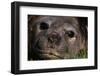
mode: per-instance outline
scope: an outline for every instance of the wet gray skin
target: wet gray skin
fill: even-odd
[[[32,60],[37,60],[54,59],[66,59],[73,58],[81,51],[79,50],[86,49],[87,49],[87,39],[85,35],[86,32],[84,32],[84,28],[82,29],[83,26],[80,25],[77,18],[72,17],[68,17],[52,16],[39,16],[37,19],[33,20],[31,24],[30,23],[32,34],[32,38],[31,42],[32,46],[31,53],[32,56],[31,57]]]

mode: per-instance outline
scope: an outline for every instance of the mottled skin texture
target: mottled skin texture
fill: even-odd
[[[87,25],[86,27],[87,23],[85,22],[84,24],[84,21],[86,21],[86,18],[82,20],[83,19],[76,17],[78,18],[74,17],[68,17],[52,16],[29,16],[29,18],[28,18],[30,22],[29,21],[28,26],[29,24],[28,29],[29,27],[28,32],[30,33],[28,37],[29,39],[28,45],[29,51],[29,60],[37,60],[54,59],[64,59],[73,58],[81,51],[79,50],[86,49],[87,51]],[[80,21],[82,22],[79,22]]]

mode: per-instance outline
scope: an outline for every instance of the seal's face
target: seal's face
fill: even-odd
[[[68,17],[62,17],[44,16],[40,16],[39,18],[34,21],[32,25],[33,27],[34,29],[35,27],[34,34],[33,33],[34,37],[32,44],[32,46],[33,50],[32,48],[33,53],[38,57],[35,58],[40,59],[60,59],[73,58],[83,47],[84,49],[84,37],[82,37],[79,26],[78,22],[76,18]]]

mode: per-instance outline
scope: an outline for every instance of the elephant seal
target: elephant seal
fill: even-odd
[[[29,50],[28,51],[28,59],[31,60],[41,60],[58,59],[68,59],[75,58],[83,48],[84,49],[87,51],[87,31],[88,33],[87,28],[87,18],[83,17],[77,17],[61,16],[34,16],[30,15],[29,17],[28,15],[28,46]]]

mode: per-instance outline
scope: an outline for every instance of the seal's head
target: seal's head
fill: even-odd
[[[33,59],[61,59],[73,58],[79,53],[81,49],[85,49],[87,48],[86,46],[87,42],[86,38],[87,39],[85,35],[86,31],[84,33],[84,29],[82,25],[82,29],[81,26],[78,21],[78,18],[71,17],[67,17],[51,16],[40,16],[34,20],[31,25],[32,31],[32,38],[31,43],[32,41],[32,47],[31,52],[33,56]]]

